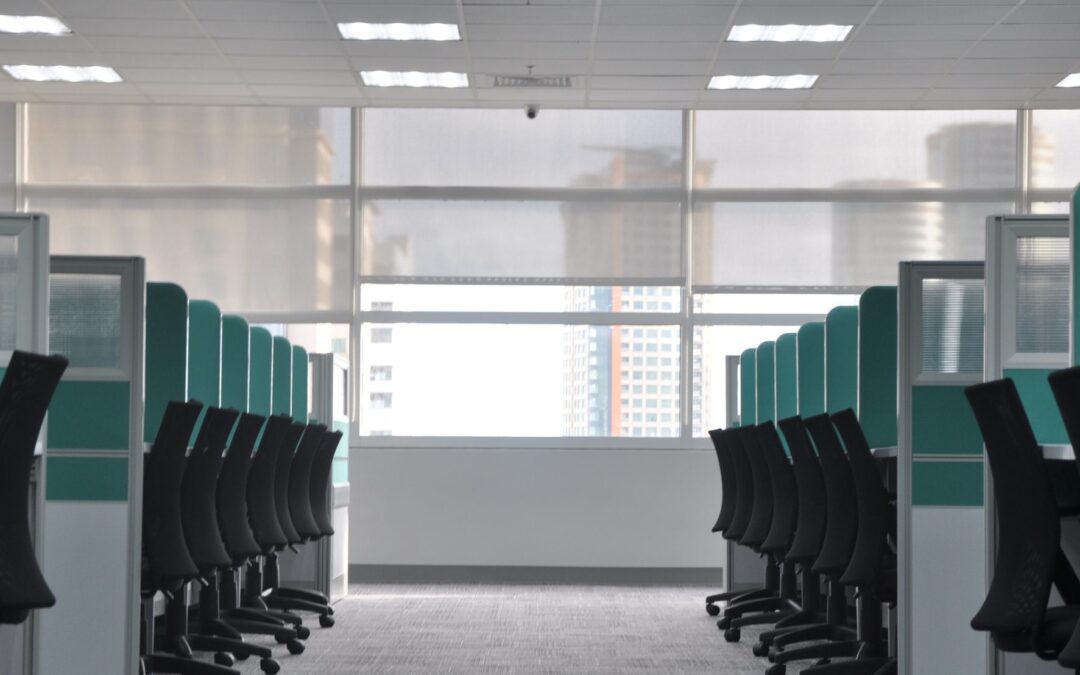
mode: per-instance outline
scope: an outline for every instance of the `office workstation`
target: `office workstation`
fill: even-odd
[[[1080,202],[1080,6],[1065,0],[836,1],[682,0],[14,0],[0,9],[0,674],[47,675],[326,673],[611,673],[1009,675],[1080,672],[1080,395],[1076,226]]]

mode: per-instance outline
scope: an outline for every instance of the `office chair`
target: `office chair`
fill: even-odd
[[[721,477],[721,509],[710,532],[723,534],[731,526],[735,513],[736,496],[738,490],[733,462],[723,430],[715,429],[708,432],[716,453]],[[730,591],[707,596],[705,601],[707,613],[711,616],[717,616],[720,612],[720,608],[715,603],[725,602],[742,594],[736,591]]]
[[[199,576],[199,570],[191,556],[185,538],[181,511],[182,491],[182,477],[186,460],[187,445],[203,405],[195,401],[184,403],[173,401],[167,405],[157,434],[144,466],[143,557],[141,593],[143,600],[143,634],[140,666],[143,673],[175,673],[197,675],[239,675],[239,671],[222,665],[192,660],[190,647],[181,631],[167,625],[172,653],[154,652],[153,596],[161,591],[168,600],[183,592],[185,584]],[[167,616],[165,621],[176,620],[176,616]]]
[[[990,467],[998,526],[996,555],[992,581],[983,604],[970,623],[975,630],[989,632],[996,647],[1002,651],[1033,653],[1044,661],[1057,659],[1073,635],[1080,617],[1080,605],[1048,606],[1060,544],[1060,521],[1051,483],[1038,445],[1014,383],[1006,379],[971,386],[964,390],[982,434]],[[1066,394],[1065,377],[1051,380],[1056,392]],[[1065,395],[1062,402],[1071,402],[1071,397]]]
[[[31,610],[52,607],[56,601],[38,566],[29,521],[29,488],[35,448],[48,406],[69,361],[62,356],[45,356],[14,350],[0,386],[0,511],[4,516],[0,521],[0,604],[0,624],[19,624],[27,619]]]

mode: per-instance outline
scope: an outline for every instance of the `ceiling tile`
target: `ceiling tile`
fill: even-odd
[[[230,0],[226,2],[219,0],[186,0],[186,3],[196,17],[201,20],[268,21],[296,21],[305,22],[323,21],[324,17],[317,2],[278,2],[263,0]]]
[[[201,21],[202,25],[210,36],[216,38],[246,38],[263,40],[272,39],[307,40],[324,40],[337,43],[342,40],[336,29],[324,21],[316,23],[302,22],[263,22],[223,21]]]
[[[455,2],[444,2],[427,4],[386,3],[382,4],[354,3],[324,3],[330,20],[334,22],[353,22],[360,21],[378,23],[404,22],[409,23],[458,23],[459,19]]]
[[[49,4],[64,18],[107,18],[130,19],[190,19],[189,15],[181,3],[176,0],[49,0]]]
[[[85,36],[180,37],[200,38],[204,36],[197,23],[189,19],[180,20],[162,19],[73,18],[68,20],[69,26],[77,35]]]
[[[498,6],[475,6],[471,5],[464,8],[466,24],[517,24],[521,25],[540,24],[582,24],[591,25],[594,21],[594,7],[590,5],[580,6],[516,6],[512,7]]]

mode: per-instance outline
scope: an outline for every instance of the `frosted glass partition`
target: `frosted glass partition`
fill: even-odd
[[[947,374],[962,373],[981,373],[983,368],[984,284],[983,279],[924,279],[922,291],[922,372]]]
[[[1047,236],[1016,236],[1015,352],[1029,354],[1059,354],[1068,352],[1069,330],[1069,297],[1070,263],[1069,242],[1067,238]]]
[[[55,273],[50,280],[50,350],[68,356],[71,367],[86,368],[110,368],[120,368],[122,295],[120,276]]]

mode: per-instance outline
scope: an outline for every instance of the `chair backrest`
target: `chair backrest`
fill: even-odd
[[[791,545],[797,519],[797,494],[794,473],[774,424],[769,421],[755,427],[759,449],[763,454],[769,472],[773,500],[772,519],[768,535],[760,550],[784,556]]]
[[[990,467],[998,526],[997,551],[991,584],[983,604],[970,624],[977,630],[1000,632],[1028,631],[1042,622],[1049,598],[1060,537],[1059,516],[1050,479],[1046,471],[1040,449],[1014,383],[1007,379],[970,386],[964,390],[982,434]]]
[[[756,549],[765,541],[772,523],[773,504],[772,485],[770,474],[764,455],[758,444],[756,436],[756,427],[740,427],[738,431],[751,469],[754,489],[753,507],[749,523],[739,542]]]
[[[239,563],[261,553],[261,548],[255,539],[250,525],[248,506],[248,481],[253,452],[260,433],[266,421],[265,417],[251,413],[244,413],[240,417],[220,473],[216,498],[218,523],[225,546],[234,563]]]
[[[815,445],[822,470],[826,493],[826,526],[821,550],[812,567],[815,572],[832,575],[840,575],[846,570],[853,548],[857,525],[856,494],[851,467],[828,414],[821,414],[806,419],[805,424]]]
[[[289,498],[289,488],[291,471],[296,452],[301,439],[307,428],[303,423],[293,422],[285,432],[282,442],[277,449],[276,469],[274,484],[274,498],[278,522],[289,544],[301,543],[304,539],[298,532],[291,512]]]
[[[324,425],[310,424],[305,431],[293,460],[288,487],[288,498],[290,513],[296,530],[305,541],[320,537],[321,531],[316,521],[312,510],[310,489],[313,464],[328,429]]]
[[[1049,382],[1070,441],[1074,449],[1080,448],[1080,365],[1052,372],[1048,377]],[[1080,456],[1076,456],[1076,461],[1080,467]]]
[[[712,528],[711,532],[722,532],[730,526],[735,510],[737,487],[731,455],[722,429],[715,429],[708,432],[716,453],[721,477],[721,507],[715,523]]]
[[[322,536],[330,536],[334,534],[331,495],[333,462],[343,434],[340,430],[326,433],[314,464],[311,477],[311,505],[314,516]]]
[[[841,579],[842,583],[872,589],[878,582],[889,529],[887,520],[889,516],[888,495],[882,476],[858,418],[854,411],[849,408],[833,415],[833,422],[843,441],[852,470],[855,485],[858,515],[858,523],[854,548],[850,562]]]
[[[147,559],[150,590],[167,590],[186,580],[198,575],[199,570],[190,554],[184,531],[182,515],[182,478],[186,461],[188,442],[203,406],[197,401],[184,402],[170,401],[167,405],[144,468],[144,488],[143,541]]]
[[[275,492],[275,483],[278,455],[277,451],[292,423],[291,417],[284,415],[274,415],[267,420],[258,448],[254,455],[248,478],[247,498],[249,522],[253,535],[264,553],[286,545],[290,542],[283,531],[278,519]]]
[[[730,526],[722,533],[725,539],[740,541],[747,528],[753,513],[754,497],[754,488],[753,475],[739,429],[731,428],[723,432],[732,458],[737,484],[735,509]]]
[[[22,623],[31,609],[55,605],[55,599],[42,575],[36,559],[29,521],[29,487],[35,447],[48,406],[69,361],[62,356],[44,356],[15,350],[0,384],[0,510],[3,516],[0,520],[0,623]]]
[[[798,513],[794,537],[786,558],[798,562],[813,562],[820,552],[825,531],[827,501],[824,481],[821,466],[813,448],[808,433],[801,417],[796,416],[779,420],[778,425],[786,440],[790,451],[797,493]]]
[[[208,407],[194,445],[188,458],[183,476],[182,501],[182,520],[189,550],[193,559],[200,570],[206,571],[228,567],[232,560],[223,542],[218,522],[216,497],[224,452],[231,432],[239,415],[237,410]]]

